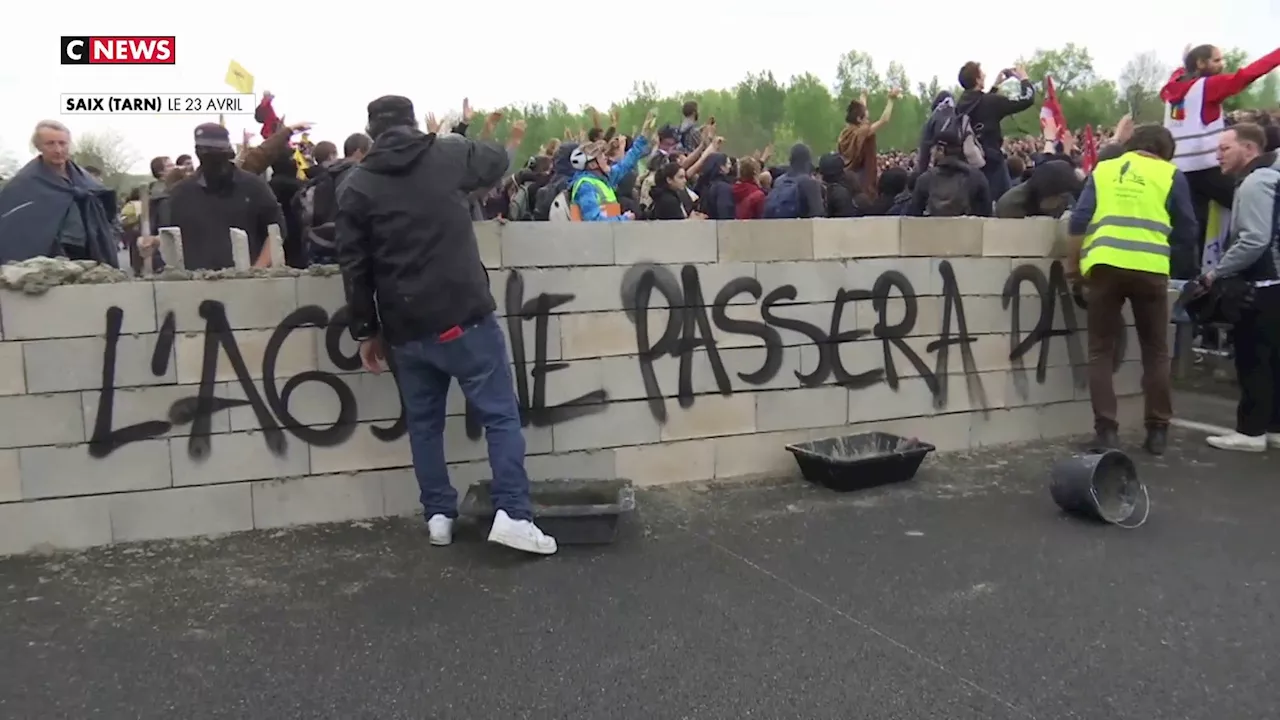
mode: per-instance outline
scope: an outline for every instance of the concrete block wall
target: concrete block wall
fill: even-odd
[[[629,478],[641,485],[795,473],[787,442],[874,429],[923,438],[945,451],[1087,432],[1092,425],[1085,374],[1084,310],[1071,300],[1055,256],[1058,238],[1053,220],[875,219],[849,220],[476,225],[527,422],[528,468],[532,478]],[[302,274],[286,277],[61,285],[37,295],[0,290],[0,554],[410,513],[420,510],[395,379],[362,372],[341,321],[344,298],[340,276]],[[483,439],[456,384],[449,397],[446,443],[454,483],[461,488],[490,476]],[[1140,423],[1137,339],[1131,332],[1115,377],[1125,424]],[[216,399],[198,413],[201,393]]]

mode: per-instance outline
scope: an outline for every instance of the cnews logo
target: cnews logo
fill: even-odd
[[[86,64],[175,64],[175,36],[61,36],[60,41],[60,61],[63,65]]]

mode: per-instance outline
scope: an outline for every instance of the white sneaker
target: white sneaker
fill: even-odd
[[[452,541],[453,519],[441,514],[435,514],[428,519],[427,524],[430,544],[436,546],[446,546],[450,545]]]
[[[525,552],[544,555],[550,555],[557,553],[557,544],[554,538],[546,535],[530,520],[514,520],[503,510],[497,510],[487,541]]]
[[[1208,437],[1207,441],[1209,445],[1222,450],[1258,453],[1265,452],[1268,445],[1268,440],[1266,436],[1249,436],[1236,432],[1225,435]]]

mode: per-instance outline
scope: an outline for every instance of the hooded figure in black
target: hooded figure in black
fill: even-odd
[[[695,190],[698,197],[699,210],[712,220],[735,220],[735,209],[732,192],[732,186],[729,180],[729,160],[727,155],[722,153],[712,153],[705,159]]]
[[[824,155],[820,158],[818,167],[825,193],[826,211],[826,217],[839,218],[857,217],[858,213],[853,194],[848,186],[848,181],[842,157],[837,153],[832,152]]]
[[[537,191],[534,210],[534,220],[545,221],[549,219],[550,211],[556,195],[567,190],[572,179],[576,172],[571,163],[571,156],[573,152],[579,145],[578,143],[563,143],[555,152],[552,163],[552,173],[549,181]]]
[[[336,223],[337,251],[351,315],[350,331],[360,343],[360,359],[367,371],[380,372],[384,359],[394,367],[431,544],[451,544],[453,519],[457,517],[457,493],[449,482],[444,439],[447,394],[454,378],[483,425],[494,476],[489,493],[497,510],[488,540],[524,551],[543,555],[556,552],[556,542],[533,525],[521,421],[506,346],[473,229],[468,196],[498,183],[508,170],[523,133],[522,125],[514,127],[506,152],[494,143],[476,142],[456,133],[441,137],[417,130],[412,102],[401,96],[386,96],[369,103],[369,135],[376,139],[368,155],[349,175],[339,194],[339,211]]]
[[[353,336],[362,340],[379,334],[391,345],[438,333],[472,318],[483,317],[496,309],[480,257],[472,225],[469,194],[498,183],[510,166],[510,157],[494,144],[474,142],[460,135],[439,136],[418,131],[409,99],[389,95],[370,104],[369,134],[376,140],[362,163],[350,172],[339,195],[339,213],[335,226],[339,261],[346,281]]]
[[[1072,206],[1084,184],[1071,163],[1063,160],[1054,160],[1034,166],[1028,180],[1012,188],[996,201],[996,218],[1015,219],[1040,216],[1058,218]]]

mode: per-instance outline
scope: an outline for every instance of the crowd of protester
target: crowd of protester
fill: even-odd
[[[468,197],[473,220],[534,221],[595,221],[964,215],[1005,217],[1060,216],[1075,202],[1087,173],[1084,135],[1047,123],[1041,136],[1004,138],[999,128],[1003,119],[1033,107],[1036,89],[1021,68],[1002,69],[989,91],[981,65],[968,62],[959,74],[961,93],[939,92],[917,150],[877,150],[876,131],[893,120],[894,92],[874,120],[865,95],[847,104],[845,129],[823,150],[798,143],[778,158],[771,147],[746,156],[729,156],[714,118],[702,120],[696,100],[685,102],[680,117],[630,136],[614,116],[588,129],[548,140],[540,153],[490,187],[476,188]],[[255,115],[262,128],[233,144],[226,129],[214,123],[196,128],[193,151],[150,161],[151,184],[132,190],[117,204],[99,183],[101,171],[69,162],[70,130],[56,121],[42,121],[31,139],[42,159],[23,170],[44,182],[18,184],[61,195],[81,216],[66,233],[69,255],[116,263],[108,248],[124,247],[135,270],[158,265],[153,237],[159,227],[180,226],[185,244],[201,246],[196,235],[220,236],[228,226],[246,231],[254,257],[266,262],[264,248],[270,225],[279,227],[288,264],[299,267],[333,262],[339,182],[369,152],[374,140],[359,131],[341,143],[311,141],[306,123],[286,124],[274,109],[275,98],[267,92]],[[473,111],[465,101],[461,116],[447,127],[432,117],[426,123],[429,134],[491,137],[502,116],[487,114],[475,133]],[[1114,128],[1094,133],[1101,160],[1118,152],[1134,129],[1128,116]],[[4,242],[0,257],[7,261],[52,252],[40,241]],[[205,178],[233,190],[234,201],[215,202],[216,194],[194,192],[197,160]],[[1280,142],[1280,121],[1274,113],[1248,112],[1235,119],[1258,123]],[[55,227],[29,233],[31,221],[43,228],[62,220],[31,217],[15,226],[28,238],[56,236]],[[206,253],[187,252],[188,267],[231,262],[227,251]],[[71,201],[82,190],[102,199],[101,216]],[[1020,83],[1015,98],[996,90],[1009,79]],[[50,171],[67,173],[65,183],[50,182]]]

